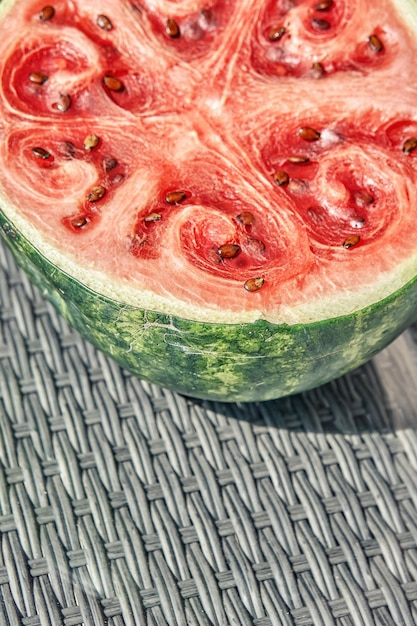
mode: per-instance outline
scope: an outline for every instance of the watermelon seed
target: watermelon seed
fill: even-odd
[[[49,159],[51,155],[48,151],[41,147],[35,147],[33,148],[32,149],[32,154],[35,158],[46,159],[44,160]]]
[[[383,44],[379,37],[375,34],[372,34],[368,39],[368,44],[370,48],[373,52],[379,53],[383,51]]]
[[[254,221],[254,215],[250,212],[245,211],[241,213],[236,216],[236,221],[245,225],[248,226],[252,225]]]
[[[124,179],[124,175],[120,173],[115,176],[114,176],[112,180],[111,179],[112,184],[119,184]]]
[[[284,186],[288,185],[289,181],[289,176],[286,171],[282,170],[277,170],[274,175],[274,179],[277,185],[280,186]]]
[[[415,150],[417,147],[417,138],[415,137],[409,137],[404,143],[402,149],[404,153],[408,154]]]
[[[333,5],[333,0],[323,0],[316,5],[315,8],[318,11],[329,11]]]
[[[312,27],[317,31],[325,31],[329,30],[331,25],[329,21],[324,19],[316,18],[312,18],[311,23]]]
[[[96,148],[99,144],[100,140],[98,136],[94,134],[91,134],[86,137],[84,141],[84,148],[86,151],[90,151]]]
[[[306,126],[307,127],[302,127],[298,129],[298,133],[299,137],[306,141],[310,141],[310,142],[319,140],[320,138],[320,132],[310,127]]]
[[[61,113],[68,111],[71,106],[71,99],[69,95],[67,94],[60,94],[58,101],[52,106]]]
[[[31,72],[29,75],[29,81],[35,84],[40,85],[44,84],[48,79],[48,76],[40,72]]]
[[[36,158],[43,159],[45,160],[50,158],[51,156],[49,152],[43,148],[41,147],[35,147],[33,148],[32,149],[32,155]]]
[[[183,202],[186,198],[187,196],[185,192],[183,191],[172,191],[167,193],[165,197],[165,201],[169,204],[172,205]]]
[[[86,196],[88,201],[91,202],[96,202],[105,196],[106,190],[103,186],[99,185],[97,186],[92,188],[90,192]]]
[[[75,228],[77,229],[82,228],[86,225],[88,221],[86,217],[82,216],[80,216],[73,218],[71,221],[71,225]]]
[[[357,235],[350,235],[344,240],[343,245],[344,248],[348,249],[358,244],[360,240],[360,237]]]
[[[287,160],[292,163],[297,164],[304,164],[309,162],[309,158],[305,156],[301,155],[291,155],[293,156],[289,156]]]
[[[354,194],[354,199],[357,205],[361,207],[363,207],[368,206],[374,202],[374,198],[372,195],[365,191],[361,191]]]
[[[96,22],[99,27],[100,28],[104,30],[109,31],[111,30],[113,26],[109,18],[105,15],[98,15]]]
[[[217,252],[222,259],[230,259],[234,258],[240,253],[241,249],[239,245],[230,243],[229,244],[225,244],[219,247]]]
[[[314,62],[312,66],[313,73],[314,73],[316,77],[320,77],[324,75],[324,69],[323,65],[319,62]]]
[[[55,13],[55,9],[52,6],[48,5],[49,6],[45,6],[40,12],[39,15],[39,19],[44,22],[52,19]]]
[[[161,220],[162,216],[161,214],[156,212],[152,212],[144,218],[144,221],[147,222],[155,222]]]
[[[166,34],[170,37],[174,39],[179,38],[181,34],[180,29],[178,24],[174,19],[170,18],[166,20],[166,26],[165,28]]]
[[[115,92],[119,92],[123,91],[124,87],[122,82],[117,78],[111,75],[107,75],[103,77],[103,81],[104,85],[111,91]]]
[[[271,42],[275,42],[280,40],[286,32],[286,28],[283,26],[278,26],[270,29],[268,33],[268,38]]]
[[[350,222],[351,227],[354,228],[363,228],[365,225],[365,218],[362,216],[356,215],[358,216],[353,216]]]
[[[249,292],[255,292],[260,290],[264,284],[265,280],[261,277],[255,277],[257,278],[252,278],[245,281],[244,286],[245,290]]]
[[[107,157],[103,162],[103,170],[106,172],[113,170],[117,165],[118,163],[116,159],[112,157]]]

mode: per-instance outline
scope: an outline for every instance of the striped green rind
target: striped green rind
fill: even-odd
[[[225,401],[260,401],[291,394],[317,386],[353,369],[369,359],[389,343],[417,317],[417,277],[394,294],[375,304],[350,315],[309,324],[287,325],[275,325],[263,320],[247,324],[214,324],[191,321],[128,306],[99,295],[53,265],[28,242],[0,212],[0,224],[1,232],[22,268],[73,327],[98,348],[115,359],[123,367],[135,373],[141,378],[190,396]]]

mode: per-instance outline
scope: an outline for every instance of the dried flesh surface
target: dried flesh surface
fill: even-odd
[[[102,292],[133,304],[203,319],[237,321],[260,317],[276,321],[302,321],[346,313],[380,298],[412,276],[411,264],[416,265],[417,141],[415,42],[387,0],[370,4],[361,0],[318,3],[307,0],[168,1],[112,2],[104,16],[101,2],[60,0],[50,6],[38,1],[4,0],[1,28],[1,95],[0,148],[2,197],[18,226],[63,267]]]

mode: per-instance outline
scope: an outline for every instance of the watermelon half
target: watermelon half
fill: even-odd
[[[392,341],[417,316],[417,3],[412,0],[128,0],[58,0],[50,5],[38,0],[3,0],[0,4],[0,222],[2,235],[27,273],[76,329],[102,350],[142,378],[192,396],[229,401],[264,400],[312,388],[359,366]]]

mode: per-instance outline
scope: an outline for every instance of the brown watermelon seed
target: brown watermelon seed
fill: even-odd
[[[236,216],[236,220],[240,223],[241,223],[247,226],[252,225],[254,221],[254,215],[250,212],[245,211],[241,213]]]
[[[249,292],[255,292],[260,290],[264,284],[265,280],[265,279],[261,277],[257,277],[255,278],[251,278],[245,281],[244,286],[245,290]]]
[[[69,110],[71,106],[71,99],[69,95],[67,94],[60,94],[58,101],[52,106],[61,113],[63,113]]]
[[[344,248],[348,249],[352,247],[357,245],[360,241],[360,237],[357,235],[350,235],[344,240],[343,245]]]
[[[356,215],[351,218],[350,223],[351,227],[359,229],[364,227],[366,222],[366,221],[364,217],[359,215]]]
[[[278,186],[284,186],[288,185],[289,181],[289,176],[286,171],[282,170],[277,170],[274,174],[274,179],[275,181]]]
[[[415,150],[417,147],[417,138],[415,137],[409,137],[404,143],[402,149],[404,153],[408,154]]]
[[[107,157],[103,162],[103,170],[107,172],[113,170],[118,164],[117,160],[116,159],[112,157]]]
[[[111,181],[112,184],[119,184],[124,178],[124,174],[123,174],[120,173],[113,177],[113,178]]]
[[[229,244],[225,244],[219,247],[217,252],[222,259],[230,259],[234,258],[240,253],[241,249],[239,245],[230,243]]]
[[[48,5],[44,7],[43,8],[39,14],[39,19],[44,22],[47,21],[51,20],[54,16],[55,14],[55,10],[52,6]]]
[[[306,141],[313,142],[311,141],[316,141],[320,139],[320,132],[310,127],[306,126],[298,129],[298,133],[299,137]]]
[[[358,206],[363,207],[368,206],[373,203],[375,199],[372,195],[365,191],[361,191],[354,194],[354,199],[355,201]]]
[[[184,191],[171,191],[166,194],[165,199],[166,202],[171,205],[177,204],[182,202],[186,199],[187,195]]]
[[[29,81],[33,83],[34,84],[41,85],[45,83],[48,79],[48,76],[40,72],[34,71],[29,74]]]
[[[112,23],[109,18],[105,15],[100,14],[102,15],[98,15],[96,22],[99,27],[100,28],[104,30],[109,31],[111,30],[113,26]]]
[[[111,91],[116,92],[120,92],[124,90],[124,86],[122,82],[117,78],[113,76],[109,75],[105,75],[103,79],[103,82],[106,87]]]
[[[49,159],[51,155],[48,151],[41,147],[35,147],[33,148],[32,149],[32,154],[35,158],[44,159]]]
[[[161,220],[162,216],[161,214],[156,212],[153,212],[144,217],[144,221],[147,222],[155,222]]]
[[[279,41],[283,36],[286,32],[286,28],[283,26],[278,26],[270,29],[267,36],[268,36],[269,41],[274,42]]]
[[[322,12],[328,11],[332,8],[333,4],[333,0],[322,0],[322,1],[318,3],[315,7],[316,10],[319,11],[324,11]]]
[[[309,162],[311,160],[307,157],[302,155],[292,155],[287,158],[288,161],[295,164],[304,164]]]
[[[71,224],[74,228],[79,229],[85,227],[88,222],[87,218],[84,216],[77,216],[71,220]]]
[[[89,202],[96,202],[104,197],[106,190],[103,186],[99,185],[94,187],[93,187],[86,197]]]
[[[95,149],[99,144],[100,140],[98,136],[94,134],[91,134],[86,137],[84,141],[84,148],[86,151],[90,151]]]
[[[177,22],[173,18],[169,18],[166,22],[165,31],[168,36],[174,39],[179,38],[181,34],[179,26]]]
[[[312,69],[314,73],[317,77],[320,77],[324,75],[324,69],[323,65],[319,62],[314,62],[312,66]]]
[[[373,52],[379,53],[382,52],[384,47],[382,42],[379,37],[375,34],[372,34],[368,39],[368,44],[370,48]]]

